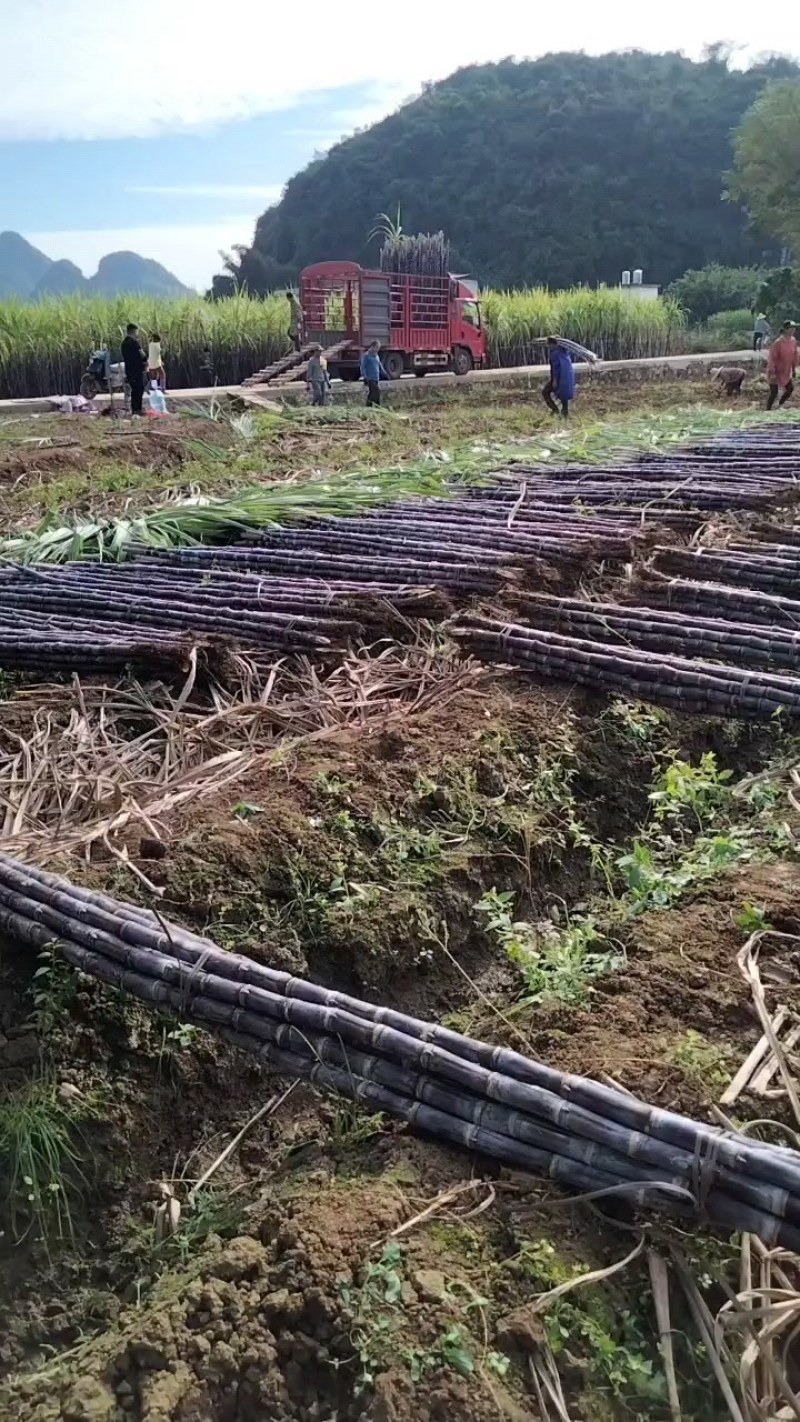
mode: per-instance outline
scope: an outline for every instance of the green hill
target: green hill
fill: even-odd
[[[52,264],[51,259],[16,232],[5,231],[0,234],[0,298],[17,297],[28,298]]]
[[[310,262],[341,257],[376,263],[377,245],[366,240],[377,213],[401,211],[405,231],[444,229],[453,243],[454,265],[495,286],[616,281],[622,268],[643,267],[648,279],[665,284],[687,269],[715,260],[732,266],[776,258],[750,234],[743,212],[722,201],[723,174],[731,164],[731,133],[768,79],[798,72],[789,60],[776,59],[743,71],[729,69],[721,54],[697,64],[677,54],[654,55],[634,52],[594,57],[572,53],[467,68],[432,86],[389,118],[341,142],[289,181],[281,201],[259,218],[253,246],[241,256],[239,276],[255,293],[279,286]],[[215,290],[226,290],[223,276]]]
[[[67,296],[88,291],[88,283],[79,268],[68,259],[60,259],[51,263],[30,294],[30,299],[35,301],[48,297]]]
[[[127,251],[115,252],[101,258],[96,274],[87,279],[75,264],[65,259],[53,261],[16,232],[0,232],[0,299],[7,298],[36,301],[48,297],[80,294],[113,296],[126,294],[166,298],[186,296],[195,294],[158,262]]]
[[[161,264],[130,251],[119,251],[105,256],[100,260],[97,272],[88,280],[87,289],[91,294],[102,295],[132,294],[155,297],[182,297],[193,293]]]

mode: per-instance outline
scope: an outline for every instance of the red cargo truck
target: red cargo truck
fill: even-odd
[[[357,380],[361,356],[368,345],[377,338],[386,372],[392,380],[411,372],[420,376],[431,370],[451,370],[460,376],[486,363],[486,338],[482,326],[476,284],[465,277],[432,277],[366,270],[352,262],[324,262],[303,269],[300,280],[300,300],[304,318],[303,343],[318,342],[326,349],[338,347],[329,359],[330,375]]]

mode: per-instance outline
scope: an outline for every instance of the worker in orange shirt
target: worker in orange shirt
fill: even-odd
[[[769,351],[767,374],[769,389],[767,409],[772,410],[780,390],[779,408],[785,404],[793,393],[798,354],[798,346],[795,334],[795,322],[787,321],[782,324],[778,338],[774,341]]]

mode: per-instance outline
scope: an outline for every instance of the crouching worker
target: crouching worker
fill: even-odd
[[[549,378],[542,391],[542,397],[552,414],[559,414],[556,400],[560,401],[560,414],[566,419],[569,412],[569,405],[575,394],[575,374],[569,353],[561,346],[557,337],[551,335],[547,340],[550,373]]]
[[[747,372],[742,367],[728,366],[711,369],[711,376],[724,392],[727,397],[736,398],[741,392],[741,388]]]

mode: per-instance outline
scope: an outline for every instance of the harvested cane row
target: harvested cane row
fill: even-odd
[[[659,526],[693,534],[709,515],[765,509],[794,497],[800,461],[800,440],[782,429],[611,468],[515,469],[513,489],[498,474],[487,488],[445,499],[414,499],[340,518],[309,518],[294,527],[271,526],[249,544],[145,553],[130,564],[81,563],[34,569],[0,569],[0,666],[10,670],[172,672],[185,668],[195,646],[202,666],[218,677],[233,650],[253,655],[326,654],[386,632],[401,634],[409,618],[441,618],[472,600],[506,603],[561,578],[574,585],[592,568],[621,568],[649,551]],[[538,623],[586,645],[549,644],[536,661],[537,671],[581,680],[592,640],[656,655],[697,654],[706,662],[730,662],[757,670],[797,670],[792,639],[745,633],[743,623],[761,619],[749,613],[734,617],[735,626],[687,628],[679,619],[643,619],[617,609],[602,625],[588,609],[562,604],[558,612],[539,604]],[[709,581],[791,598],[800,566],[800,548],[774,541],[752,543],[731,540],[726,547],[700,550],[657,546],[649,563],[650,580]],[[723,694],[718,674],[698,683],[692,669],[673,667],[663,692],[722,709],[747,702],[747,714],[770,714],[777,701],[794,707],[794,688],[758,682],[740,695],[731,677]],[[639,689],[658,679],[652,663],[596,661],[605,684]],[[676,611],[688,618],[694,609],[680,604]]]
[[[0,930],[11,939],[40,950],[55,942],[69,964],[109,985],[198,1022],[276,1069],[396,1116],[444,1142],[483,1153],[510,1166],[557,1181],[572,1190],[616,1195],[636,1206],[707,1219],[725,1229],[750,1231],[769,1243],[800,1251],[800,1153],[761,1144],[646,1104],[631,1095],[583,1078],[565,1075],[509,1049],[489,1045],[444,1028],[315,985],[231,953],[144,910],[81,887],[0,853]]]
[[[785,676],[714,662],[639,649],[620,641],[608,646],[588,638],[569,636],[536,627],[473,616],[454,620],[450,630],[469,652],[487,661],[516,666],[539,677],[548,677],[657,703],[678,710],[757,719],[779,714],[793,717],[800,715],[800,677]]]

